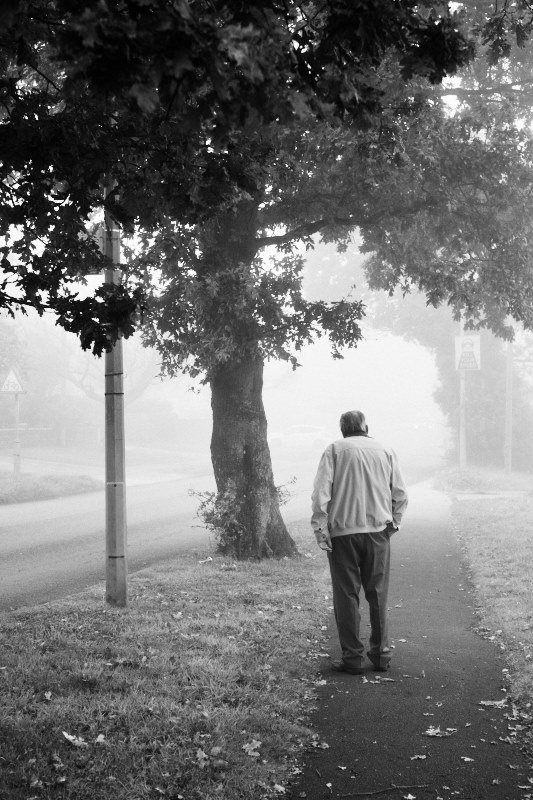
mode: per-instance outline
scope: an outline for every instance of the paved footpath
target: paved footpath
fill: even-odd
[[[524,751],[514,729],[519,725],[504,690],[504,661],[498,645],[475,634],[474,593],[463,565],[460,550],[451,532],[448,499],[420,483],[411,493],[409,510],[401,532],[392,538],[392,556],[390,604],[390,633],[395,653],[390,671],[380,675],[369,668],[363,677],[331,673],[325,658],[321,677],[327,682],[319,687],[319,706],[312,719],[318,738],[297,781],[288,794],[289,800],[335,798],[441,798],[445,800],[525,800],[533,797],[533,763]],[[326,650],[334,661],[341,656],[332,619]],[[363,599],[362,631],[368,630],[367,604]]]

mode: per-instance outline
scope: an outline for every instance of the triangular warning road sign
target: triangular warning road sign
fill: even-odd
[[[21,384],[14,371],[10,370],[0,390],[0,392],[15,393],[23,393],[24,390]]]

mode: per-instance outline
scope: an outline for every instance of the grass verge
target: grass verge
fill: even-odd
[[[44,476],[21,473],[17,476],[13,473],[0,472],[0,505],[34,501],[101,490],[103,487],[103,483],[85,475],[75,476]]]
[[[443,473],[437,478],[436,488],[446,490],[452,497],[452,521],[466,557],[475,589],[480,620],[479,632],[497,642],[506,654],[509,668],[510,689],[514,699],[523,705],[533,704],[533,605],[532,601],[533,555],[532,517],[533,511],[533,476],[521,474],[506,474],[484,469],[470,469],[464,473],[454,469]]]
[[[104,606],[101,586],[60,602],[3,615],[0,633],[0,797],[12,800],[48,800],[54,798],[84,800],[143,800],[158,797],[174,800],[210,800],[217,798],[248,800],[281,795],[295,768],[296,758],[313,738],[305,717],[316,695],[322,630],[328,611],[329,578],[325,561],[310,544],[307,524],[290,530],[305,555],[296,559],[232,564],[215,555],[188,554],[164,566],[138,572],[130,578],[130,604],[124,611]]]

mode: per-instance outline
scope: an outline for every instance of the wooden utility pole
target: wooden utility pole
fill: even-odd
[[[106,462],[106,601],[113,606],[127,606],[127,537],[125,463],[123,356],[122,338],[119,337],[111,351],[105,353],[105,440]],[[104,228],[104,254],[112,261],[112,266],[105,270],[105,283],[120,283],[121,278],[120,263],[120,233],[115,223],[106,212]]]

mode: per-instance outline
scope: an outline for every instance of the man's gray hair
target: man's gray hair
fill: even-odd
[[[354,410],[343,413],[340,419],[340,429],[344,437],[361,432],[365,433],[367,430],[365,415],[360,411]]]

